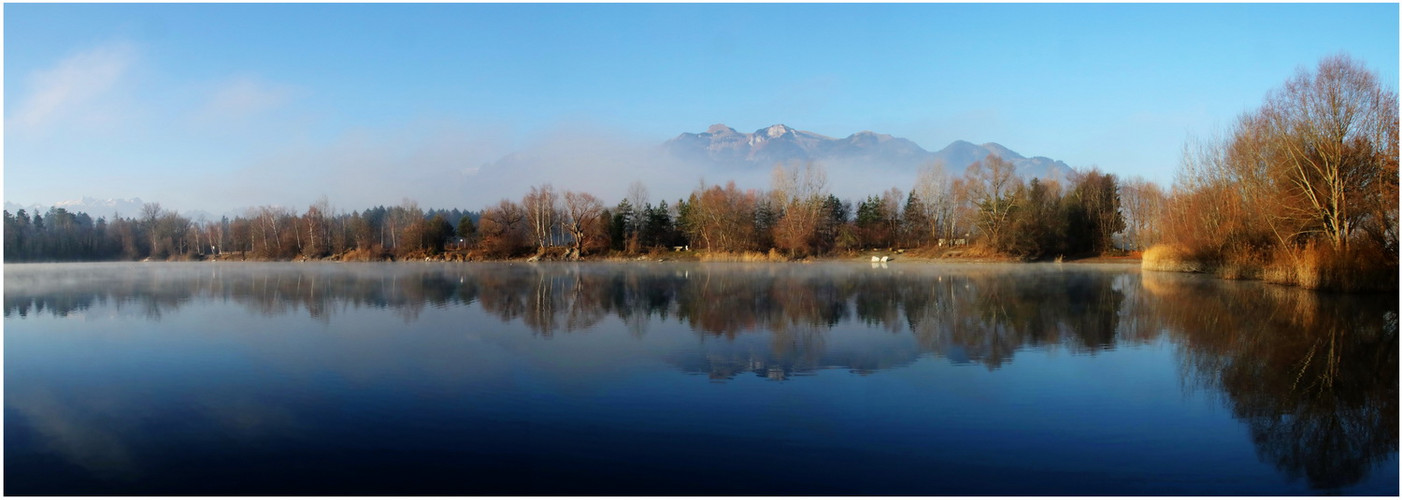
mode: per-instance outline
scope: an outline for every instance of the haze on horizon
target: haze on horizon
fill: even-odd
[[[645,182],[654,198],[675,200],[700,181],[723,182],[727,173],[696,171],[659,154],[663,141],[722,122],[744,133],[777,124],[839,138],[865,130],[906,138],[933,152],[956,140],[999,143],[1019,152],[1170,185],[1185,140],[1221,131],[1294,73],[1331,54],[1346,53],[1374,69],[1387,87],[1398,86],[1398,4],[976,5],[418,4],[13,4],[5,6],[5,201],[27,206],[84,198],[142,198],[176,210],[221,213],[273,203],[300,209],[325,195],[336,208],[350,210],[414,199],[423,207],[479,209],[504,197],[518,199],[532,183],[587,191],[615,204],[633,180]],[[908,189],[916,174],[871,181]],[[767,170],[740,182],[762,189]]]

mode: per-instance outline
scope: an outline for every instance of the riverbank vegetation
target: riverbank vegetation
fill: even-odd
[[[1143,255],[1145,269],[1208,271],[1232,279],[1257,279],[1309,288],[1349,290],[1396,289],[1398,276],[1398,115],[1397,93],[1381,86],[1375,74],[1343,55],[1324,59],[1314,71],[1303,70],[1268,95],[1260,108],[1244,113],[1223,137],[1197,142],[1186,148],[1179,176],[1155,222],[1162,244]]]
[[[1117,249],[1113,235],[1127,229],[1120,205],[1120,186],[1115,176],[1092,169],[1074,174],[1066,183],[1016,177],[1010,162],[991,156],[968,166],[962,176],[949,176],[939,164],[924,168],[909,193],[896,188],[851,203],[829,193],[824,169],[816,164],[777,165],[773,170],[770,190],[743,189],[731,181],[721,185],[701,183],[684,199],[652,203],[643,184],[633,183],[626,198],[609,207],[593,194],[556,189],[550,184],[534,186],[519,201],[505,198],[477,212],[420,209],[414,201],[348,213],[333,209],[325,198],[300,213],[275,205],[247,209],[242,215],[217,221],[195,220],[148,203],[137,217],[96,218],[56,207],[44,214],[4,213],[6,262],[85,260],[195,260],[199,259],[376,261],[397,259],[486,260],[491,259],[572,260],[584,258],[632,258],[680,252],[701,261],[777,261],[880,253],[890,256],[910,250],[925,257],[983,257],[1028,260],[1100,255]]]

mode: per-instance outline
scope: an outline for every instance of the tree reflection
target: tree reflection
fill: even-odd
[[[754,266],[517,265],[453,266],[249,266],[208,265],[172,266],[159,273],[124,273],[112,266],[85,279],[94,286],[39,286],[32,277],[19,273],[6,284],[5,317],[46,313],[63,316],[109,302],[121,308],[134,303],[147,316],[156,318],[201,296],[237,302],[253,313],[268,316],[300,313],[323,320],[346,308],[388,308],[407,322],[415,322],[424,309],[474,304],[505,323],[517,320],[541,337],[593,329],[609,316],[619,318],[634,336],[644,336],[650,324],[676,319],[698,335],[732,340],[748,334],[768,334],[770,354],[814,361],[827,349],[827,333],[835,327],[851,328],[854,317],[863,325],[894,334],[910,332],[922,350],[940,355],[957,351],[959,360],[972,360],[997,369],[1023,347],[1062,346],[1081,353],[1113,348],[1117,342],[1119,310],[1125,296],[1112,284],[1115,274],[1042,271],[1013,274],[995,268],[901,274],[864,272],[860,267]]]
[[[122,308],[135,303],[143,314],[155,318],[200,296],[238,302],[253,313],[268,316],[301,313],[323,321],[346,308],[387,308],[407,322],[415,322],[424,309],[474,304],[503,322],[518,321],[541,337],[594,329],[606,318],[617,317],[633,336],[645,336],[650,325],[674,320],[689,327],[696,335],[732,340],[751,334],[767,335],[767,355],[784,360],[762,363],[784,366],[785,374],[813,368],[831,348],[828,337],[831,329],[869,327],[892,334],[910,333],[916,352],[895,356],[908,362],[924,351],[997,369],[1023,348],[1060,346],[1080,353],[1113,348],[1118,341],[1119,308],[1125,297],[1113,283],[1114,273],[1067,273],[1048,268],[1017,274],[996,267],[892,273],[849,266],[798,266],[515,265],[278,265],[268,266],[193,264],[161,266],[158,273],[117,266],[88,268],[69,285],[44,285],[43,280],[24,273],[7,273],[5,316],[48,313],[59,317],[109,302]],[[879,369],[890,361],[851,362],[844,365],[860,371]],[[728,361],[718,364],[717,373],[735,372]]]
[[[1160,273],[1144,273],[1144,289],[1154,296],[1158,314],[1171,334],[1181,339],[1185,370],[1200,386],[1221,391],[1233,415],[1247,423],[1261,459],[1274,464],[1291,478],[1304,478],[1313,489],[1336,490],[1356,483],[1398,449],[1398,349],[1397,296],[1359,296],[1327,294],[1261,284],[1208,282]]]
[[[1398,296],[1329,295],[1298,289],[1115,268],[1105,271],[1055,266],[960,266],[916,266],[878,270],[842,265],[475,264],[471,265],[166,265],[133,271],[131,265],[6,271],[4,315],[17,321],[45,314],[60,317],[111,306],[155,318],[205,297],[230,301],[260,315],[304,314],[322,320],[348,309],[387,308],[407,322],[417,321],[423,310],[472,305],[503,322],[517,322],[542,338],[603,329],[613,317],[631,336],[646,337],[651,329],[669,323],[684,325],[698,339],[697,348],[667,355],[677,368],[721,380],[750,375],[779,381],[833,367],[864,374],[909,364],[927,354],[997,370],[1025,351],[1059,349],[1086,356],[1169,337],[1180,353],[1185,381],[1221,396],[1233,415],[1247,424],[1262,460],[1320,490],[1336,490],[1358,482],[1398,450]]]
[[[1124,296],[1113,283],[1117,275],[1104,273],[1064,273],[1044,270],[1025,273],[1011,273],[991,271],[937,276],[933,285],[918,283],[900,288],[907,323],[913,335],[929,351],[949,357],[978,362],[993,370],[1010,361],[1017,350],[1025,348],[1061,346],[1074,352],[1087,353],[1114,348],[1119,341],[1119,318]]]

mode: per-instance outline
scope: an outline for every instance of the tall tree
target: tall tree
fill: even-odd
[[[568,191],[564,192],[564,225],[572,239],[572,247],[581,254],[593,243],[604,236],[597,232],[603,228],[599,219],[604,211],[603,204],[592,194]]]
[[[923,211],[922,218],[929,225],[927,229],[929,238],[940,239],[949,239],[955,237],[955,212],[956,204],[951,177],[945,172],[943,163],[937,162],[921,168],[912,192],[920,198]]]
[[[1133,178],[1123,182],[1120,187],[1120,194],[1125,222],[1125,239],[1129,248],[1142,251],[1159,242],[1160,238],[1157,221],[1161,218],[1161,212],[1164,208],[1166,194],[1159,186],[1142,178]]]
[[[526,212],[522,206],[509,200],[503,199],[495,206],[483,210],[480,220],[481,247],[489,253],[500,256],[508,256],[514,254],[518,249],[527,244],[529,235]]]
[[[907,248],[924,246],[929,242],[931,234],[930,230],[931,224],[929,220],[930,215],[927,209],[928,204],[917,195],[916,190],[908,192],[905,204],[901,211],[900,219],[899,234],[900,245]]]
[[[1398,121],[1397,93],[1381,85],[1374,74],[1347,56],[1339,55],[1325,58],[1312,73],[1303,69],[1268,97],[1259,117],[1264,149],[1258,153],[1276,167],[1272,176],[1282,189],[1280,219],[1298,221],[1299,233],[1319,233],[1335,249],[1346,249],[1351,236],[1369,214],[1370,204],[1396,204],[1397,199],[1379,200],[1379,183],[1396,182],[1395,175],[1384,179],[1385,174],[1394,173],[1398,155],[1397,131]],[[1393,225],[1383,230],[1396,233],[1395,219],[1384,218],[1376,222]]]
[[[1068,212],[1068,252],[1079,254],[1102,254],[1113,249],[1113,235],[1125,229],[1125,223],[1120,207],[1120,198],[1118,192],[1118,184],[1114,175],[1103,173],[1093,168],[1075,175],[1074,185],[1067,201],[1069,205]]]
[[[547,183],[540,186],[532,186],[529,193],[524,197],[521,205],[525,211],[526,219],[539,252],[554,244],[554,236],[559,220],[559,200],[551,185]]]
[[[476,225],[474,224],[470,215],[463,215],[459,220],[455,230],[455,234],[462,239],[464,245],[470,246],[474,244],[477,237],[478,231]]]
[[[610,233],[611,247],[615,250],[625,250],[629,252],[636,252],[638,248],[637,233],[638,220],[634,205],[626,198],[617,205],[612,215],[612,222],[610,226]]]
[[[693,191],[688,206],[688,219],[685,224],[693,242],[714,251],[741,251],[754,249],[755,215],[759,200],[758,194],[753,190],[740,190],[732,180],[724,186],[702,186]]]
[[[1016,199],[1013,195],[1021,185],[1021,180],[1016,176],[1014,165],[995,155],[989,155],[983,160],[970,165],[966,172],[965,178],[970,199],[977,209],[977,224],[987,239],[995,245],[1002,241],[1004,230],[1008,225],[1013,211],[1017,209]]]
[[[823,243],[824,203],[829,196],[826,171],[815,163],[810,162],[799,165],[777,165],[772,172],[772,187],[769,197],[773,204],[779,207],[779,219],[773,223],[773,243],[775,247],[795,255],[805,255],[819,252],[831,247],[830,243]]]

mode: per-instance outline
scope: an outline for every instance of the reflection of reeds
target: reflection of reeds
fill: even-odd
[[[1167,273],[1144,273],[1144,288],[1153,298],[1165,330],[1179,341],[1188,378],[1203,387],[1221,392],[1234,415],[1247,423],[1263,457],[1276,463],[1288,475],[1307,478],[1312,487],[1325,489],[1342,487],[1361,480],[1375,464],[1397,450],[1397,387],[1398,352],[1396,296],[1368,296],[1327,294],[1296,288],[1246,282],[1223,282]]]

